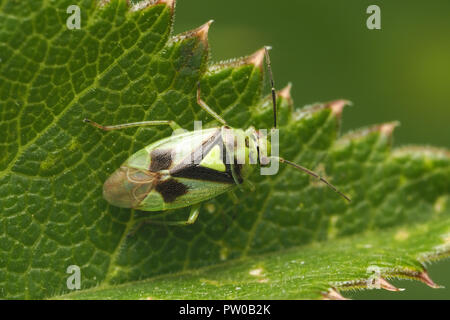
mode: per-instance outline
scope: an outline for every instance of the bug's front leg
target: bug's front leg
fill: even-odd
[[[164,120],[146,121],[130,123],[114,125],[106,126],[97,123],[93,121],[88,119],[84,119],[83,121],[95,127],[105,131],[117,130],[129,128],[134,127],[153,126],[164,125],[169,125],[174,131],[178,130],[182,130],[181,126],[178,125],[175,121],[171,120]]]

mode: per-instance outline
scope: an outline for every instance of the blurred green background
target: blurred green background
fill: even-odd
[[[294,1],[246,0],[177,0],[175,32],[179,33],[196,27],[211,19],[216,20],[209,32],[212,59],[216,61],[247,55],[266,45],[272,45],[271,59],[277,88],[284,87],[289,81],[293,83],[292,95],[297,106],[344,97],[355,103],[344,112],[343,132],[376,123],[398,120],[402,123],[395,133],[395,145],[415,144],[432,145],[450,148],[450,0],[425,1],[421,0],[372,1],[352,0],[341,1],[327,0]],[[450,259],[427,267],[431,276],[438,284],[445,285],[447,289],[431,289],[423,284],[410,281],[392,281],[395,286],[406,288],[405,292],[395,293],[378,290],[349,293],[345,294],[355,299],[450,299]],[[370,30],[366,28],[367,6],[377,4],[381,9],[381,30]]]

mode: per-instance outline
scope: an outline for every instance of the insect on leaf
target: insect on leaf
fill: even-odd
[[[131,6],[124,0],[101,1],[95,6],[91,0],[79,1],[82,28],[71,30],[63,23],[68,17],[66,10],[73,1],[25,1],[1,0],[0,5],[0,263],[0,297],[5,298],[152,298],[156,299],[191,298],[239,299],[270,298],[340,298],[339,289],[374,287],[390,288],[386,278],[407,277],[433,284],[425,272],[424,263],[447,256],[450,251],[450,211],[449,207],[450,159],[448,151],[421,147],[392,148],[393,122],[341,135],[339,131],[344,101],[337,101],[300,108],[294,106],[288,87],[278,92],[280,137],[280,151],[284,157],[319,172],[352,198],[351,205],[311,177],[281,165],[276,176],[260,176],[257,169],[251,178],[256,190],[238,190],[235,197],[225,194],[204,203],[196,223],[188,227],[173,227],[146,224],[130,237],[137,222],[153,213],[111,207],[102,197],[102,183],[133,153],[172,133],[168,127],[135,128],[105,133],[81,122],[86,117],[105,125],[148,120],[174,120],[186,129],[193,130],[193,120],[202,120],[205,127],[219,125],[196,104],[196,91],[199,80],[203,99],[234,128],[270,128],[272,124],[271,98],[263,96],[264,70],[264,52],[260,50],[246,57],[223,63],[209,62],[208,31],[210,23],[180,35],[172,35],[174,0],[146,1]],[[81,273],[81,289],[72,293],[67,286],[67,267],[77,265]],[[168,221],[186,219],[190,210],[186,208],[175,211],[165,217]]]

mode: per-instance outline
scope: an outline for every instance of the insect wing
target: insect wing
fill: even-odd
[[[125,208],[137,208],[140,204],[154,188],[157,178],[155,174],[151,172],[126,166],[122,166],[114,172],[105,182],[103,188],[103,196],[112,205]]]

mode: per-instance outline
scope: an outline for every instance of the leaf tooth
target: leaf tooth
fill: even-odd
[[[183,40],[187,38],[192,38],[197,37],[200,41],[204,43],[205,47],[208,47],[208,34],[210,26],[214,21],[215,20],[209,20],[209,21],[197,28],[183,33],[175,36],[171,39],[174,41],[179,41]]]
[[[440,288],[444,288],[444,286],[439,285],[434,282],[430,277],[426,270],[424,270],[416,275],[415,278],[420,281],[424,283],[430,287],[436,289]]]
[[[311,104],[295,110],[293,114],[295,120],[299,120],[305,117],[312,115],[325,109],[330,109],[332,113],[335,117],[340,118],[343,108],[348,105],[352,105],[351,101],[343,99],[339,99],[341,100],[336,100],[324,103],[317,103]]]
[[[208,34],[210,26],[214,21],[215,20],[210,20],[204,24],[195,30],[194,29],[193,35],[196,36],[207,45],[208,45]]]
[[[293,100],[291,94],[292,84],[290,81],[285,87],[277,92],[278,96],[279,96],[284,99],[288,101],[290,103],[288,104],[293,104]]]
[[[332,111],[333,114],[338,117],[341,117],[343,110],[345,106],[351,106],[353,103],[351,101],[343,99],[338,99],[340,100],[335,100],[327,103],[327,107],[329,107]]]
[[[263,47],[251,55],[245,58],[244,61],[247,64],[252,64],[261,69],[263,68],[265,55],[265,47]]]
[[[403,288],[398,288],[393,285],[387,281],[387,280],[383,278],[379,278],[377,281],[381,288],[385,289],[385,290],[397,292],[406,290]]]
[[[245,65],[254,65],[262,70],[264,60],[265,52],[264,47],[250,55],[238,58],[234,58],[227,60],[216,62],[209,66],[208,70],[210,73],[214,73],[223,69],[230,68],[236,68]]]
[[[400,123],[396,121],[395,122],[391,122],[375,125],[368,127],[358,129],[347,133],[339,139],[343,141],[356,139],[365,137],[373,133],[379,132],[389,138],[392,136],[394,129],[400,125]]]
[[[434,282],[431,278],[426,270],[420,271],[414,271],[406,269],[398,273],[399,276],[408,278],[420,281],[420,282],[424,283],[428,286],[435,289],[442,288],[444,288],[444,286],[439,285]]]
[[[380,125],[379,129],[380,133],[389,137],[392,136],[394,129],[400,125],[400,122],[397,121],[393,122],[387,123]]]
[[[327,291],[329,292],[323,293],[322,292],[323,300],[349,300],[349,299],[342,296],[335,288],[332,288]]]

